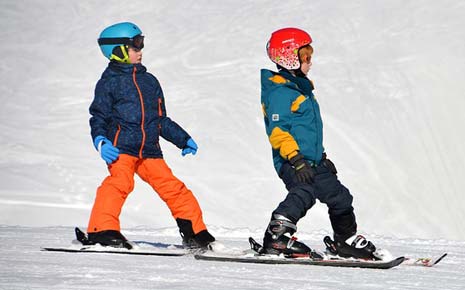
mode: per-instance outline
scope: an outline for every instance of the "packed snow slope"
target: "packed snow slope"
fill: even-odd
[[[192,135],[200,147],[197,156],[181,157],[180,151],[170,143],[162,142],[166,160],[176,175],[192,189],[201,204],[207,225],[237,228],[265,229],[271,212],[287,193],[273,169],[270,146],[265,134],[260,105],[259,69],[274,68],[265,53],[266,41],[274,30],[292,25],[311,32],[315,51],[310,78],[314,80],[325,126],[325,149],[337,167],[341,181],[352,191],[360,231],[369,235],[432,239],[465,240],[465,193],[464,109],[465,105],[463,72],[465,68],[465,1],[430,1],[410,0],[376,1],[366,0],[344,1],[192,1],[21,1],[5,0],[0,2],[0,37],[3,41],[0,69],[0,224],[11,226],[86,226],[96,189],[107,173],[105,164],[94,150],[89,133],[88,108],[93,98],[94,87],[107,63],[99,50],[96,40],[102,29],[115,22],[132,21],[140,26],[146,37],[143,62],[160,80],[165,94],[168,114]],[[167,208],[148,185],[137,179],[135,191],[128,199],[121,216],[122,228],[145,226],[156,228],[176,226]],[[324,204],[317,204],[299,224],[299,231],[308,232],[330,228]]]
[[[453,290],[463,290],[465,283],[465,262],[464,241],[431,240],[425,239],[401,239],[373,236],[378,245],[390,249],[391,253],[398,256],[420,257],[439,254],[443,251],[448,251],[448,256],[433,268],[411,266],[402,264],[395,268],[387,270],[359,269],[296,265],[267,265],[198,261],[191,255],[180,257],[130,256],[124,255],[44,252],[39,250],[42,245],[50,247],[69,245],[73,235],[73,227],[28,227],[0,226],[0,239],[2,243],[0,259],[0,289],[11,290],[38,289],[49,290],[53,289],[60,290],[66,289],[81,290],[95,289],[102,290],[181,289],[185,290],[196,289],[206,290],[229,289],[248,290],[291,289],[334,290],[421,290],[430,289]],[[180,239],[176,227],[164,228],[153,228],[137,227],[125,229],[126,236],[132,240],[166,244],[179,243]],[[247,238],[251,235],[257,237],[263,233],[261,229],[251,230],[247,229],[216,227],[211,227],[228,250],[239,250],[247,247]],[[322,245],[321,236],[329,232],[317,231],[309,233],[301,232],[300,238],[313,247]]]

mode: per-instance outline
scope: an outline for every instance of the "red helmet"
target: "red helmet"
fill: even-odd
[[[292,70],[300,68],[300,64],[298,54],[298,50],[302,47],[311,44],[312,40],[311,36],[306,32],[300,29],[296,28],[283,28],[272,33],[271,37],[267,44],[267,52],[269,57],[271,61],[289,70]]]

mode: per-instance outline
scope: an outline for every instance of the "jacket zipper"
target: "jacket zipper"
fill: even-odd
[[[318,155],[319,149],[318,151],[319,147],[318,144],[322,144],[322,135],[320,134],[320,130],[318,130],[318,128],[322,128],[321,116],[321,114],[319,110],[317,111],[316,107],[318,106],[316,103],[315,97],[313,96],[311,96],[312,100],[311,101],[314,117],[315,115],[315,131],[317,135],[317,143],[314,145],[316,146],[315,149],[316,154]],[[317,159],[314,160],[318,160],[317,156],[313,156]],[[318,116],[318,115],[320,115],[319,119]]]
[[[142,142],[139,152],[139,158],[143,159],[142,158],[143,156],[142,154],[145,142],[146,136],[144,127],[145,117],[145,112],[143,98],[140,88],[137,83],[136,78],[136,72],[137,70],[135,66],[134,65],[133,74],[133,81],[138,92],[141,105],[141,115],[142,113],[141,120]]]

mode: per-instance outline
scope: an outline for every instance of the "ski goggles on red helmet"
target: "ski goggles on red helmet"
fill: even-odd
[[[135,48],[140,50],[144,48],[144,36],[140,35],[137,35],[131,38],[124,37],[120,38],[99,38],[98,40],[98,44],[101,45],[122,45],[120,44],[128,45]]]

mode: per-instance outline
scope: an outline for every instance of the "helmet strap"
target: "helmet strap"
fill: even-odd
[[[128,52],[128,46],[126,45],[121,45],[114,48],[111,55],[110,60],[114,60],[118,62],[125,63],[130,63]]]
[[[307,77],[302,71],[300,67],[299,68],[295,70],[295,74],[298,78],[299,77],[307,78]]]
[[[307,78],[307,76],[302,72],[300,66],[298,69],[290,70],[287,69],[278,64],[277,63],[277,67],[280,73],[281,72],[287,72],[292,75],[296,77],[300,77]]]

